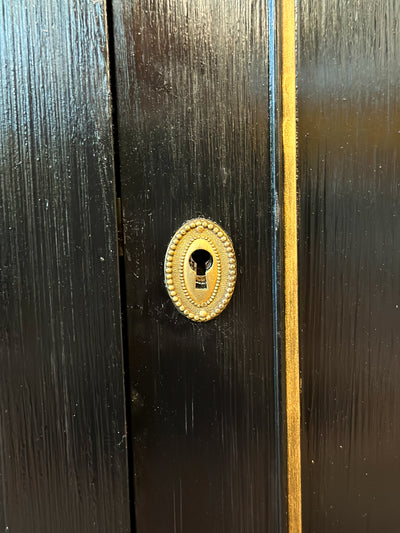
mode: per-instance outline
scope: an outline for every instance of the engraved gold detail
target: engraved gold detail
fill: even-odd
[[[164,266],[165,276],[165,284],[172,301],[179,311],[191,320],[198,322],[205,322],[214,318],[220,314],[228,304],[234,291],[236,279],[236,259],[232,243],[228,236],[216,223],[204,218],[199,218],[185,222],[172,238],[167,249]],[[209,265],[201,277],[201,285],[199,281],[198,271],[194,270],[192,257],[197,250],[210,255]]]

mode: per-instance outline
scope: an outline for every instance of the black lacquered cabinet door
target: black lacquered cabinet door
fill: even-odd
[[[130,505],[137,532],[300,532],[300,497],[304,532],[397,531],[400,427],[398,422],[399,278],[399,29],[400,9],[395,2],[297,0],[297,67],[287,59],[294,51],[294,26],[283,21],[289,1],[211,0],[116,0],[105,2],[0,2],[0,204],[1,283],[0,356],[0,529],[13,532],[130,531]],[[176,309],[164,285],[164,257],[172,235],[185,221],[198,217],[209,219],[227,231],[237,255],[237,282],[231,301],[215,320],[196,324]],[[297,74],[299,270],[296,264],[296,203],[288,200],[287,185],[295,177],[294,100],[287,96]],[[298,288],[302,390],[302,488],[296,476],[298,390],[296,300]],[[119,243],[123,256],[118,266],[115,193],[121,197],[124,243]],[[123,355],[120,294],[125,336]]]
[[[109,62],[106,12],[103,2],[59,0],[18,1],[0,0],[0,476],[0,531],[12,533],[78,533],[99,532],[128,533],[130,529],[123,374],[116,232],[111,103],[109,87]]]
[[[278,64],[275,2],[255,1],[111,1],[5,2],[0,2],[0,174],[1,315],[0,390],[0,530],[20,533],[100,531],[177,532],[274,532],[286,530],[285,472],[281,404],[279,341],[278,178]],[[164,286],[164,258],[170,238],[186,220],[203,216],[222,227],[232,240],[237,260],[237,284],[230,303],[217,318],[206,323],[194,323],[177,311]],[[121,213],[123,230],[116,225]]]
[[[137,530],[210,531],[274,531],[287,526],[279,519],[285,512],[280,497],[285,478],[275,376],[283,368],[274,362],[274,249],[272,185],[273,156],[280,166],[282,153],[271,148],[278,127],[271,114],[271,31],[271,6],[260,2],[128,2],[114,1],[114,26],[121,181],[124,213],[127,326],[129,352]],[[302,510],[304,531],[398,531],[398,425],[397,420],[399,249],[398,227],[398,34],[399,9],[394,2],[297,0],[298,151],[300,344],[302,380]],[[219,318],[207,324],[193,324],[176,312],[162,284],[163,257],[170,237],[185,220],[203,215],[222,225],[232,237],[238,260],[238,283],[231,303]],[[287,27],[276,38],[279,47]],[[280,81],[281,65],[277,62],[277,77]]]
[[[138,532],[279,532],[281,513],[278,440],[273,336],[271,212],[270,107],[268,7],[264,1],[133,1],[115,0],[113,6],[117,93],[119,149],[125,242],[126,300],[131,396],[136,522]],[[164,288],[163,263],[170,237],[186,220],[202,216],[219,223],[232,239],[238,263],[237,285],[230,304],[218,318],[206,323],[194,323],[177,311]]]
[[[400,488],[399,350],[400,246],[400,164],[399,160],[400,132],[400,7],[399,3],[376,0],[338,1],[299,0],[298,5],[298,120],[300,213],[299,268],[301,343],[303,386],[303,424],[302,445],[304,530],[308,532],[395,532],[399,531],[400,509],[398,503]]]

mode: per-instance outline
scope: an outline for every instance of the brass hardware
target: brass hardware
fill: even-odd
[[[236,259],[232,243],[228,236],[218,225],[211,221],[203,218],[186,221],[174,235],[169,244],[165,259],[165,284],[172,301],[179,311],[193,321],[204,322],[213,319],[222,312],[229,302],[234,290],[236,278]]]

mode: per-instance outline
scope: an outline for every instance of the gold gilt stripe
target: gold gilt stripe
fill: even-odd
[[[284,198],[283,213],[284,235],[284,290],[285,312],[285,351],[286,385],[287,453],[288,529],[289,533],[301,533],[302,528],[301,517],[301,466],[300,443],[300,398],[299,375],[298,301],[297,242],[297,205],[296,182],[296,79],[295,50],[295,0],[281,0],[280,6],[281,36],[281,70],[282,124],[282,139],[284,174],[283,194]]]

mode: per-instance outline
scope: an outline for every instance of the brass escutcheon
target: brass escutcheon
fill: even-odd
[[[236,279],[236,259],[232,243],[229,237],[216,223],[204,218],[197,218],[185,222],[178,230],[170,241],[165,258],[165,284],[171,299],[178,310],[191,320],[198,322],[205,322],[214,318],[222,312],[229,302],[234,290]]]

